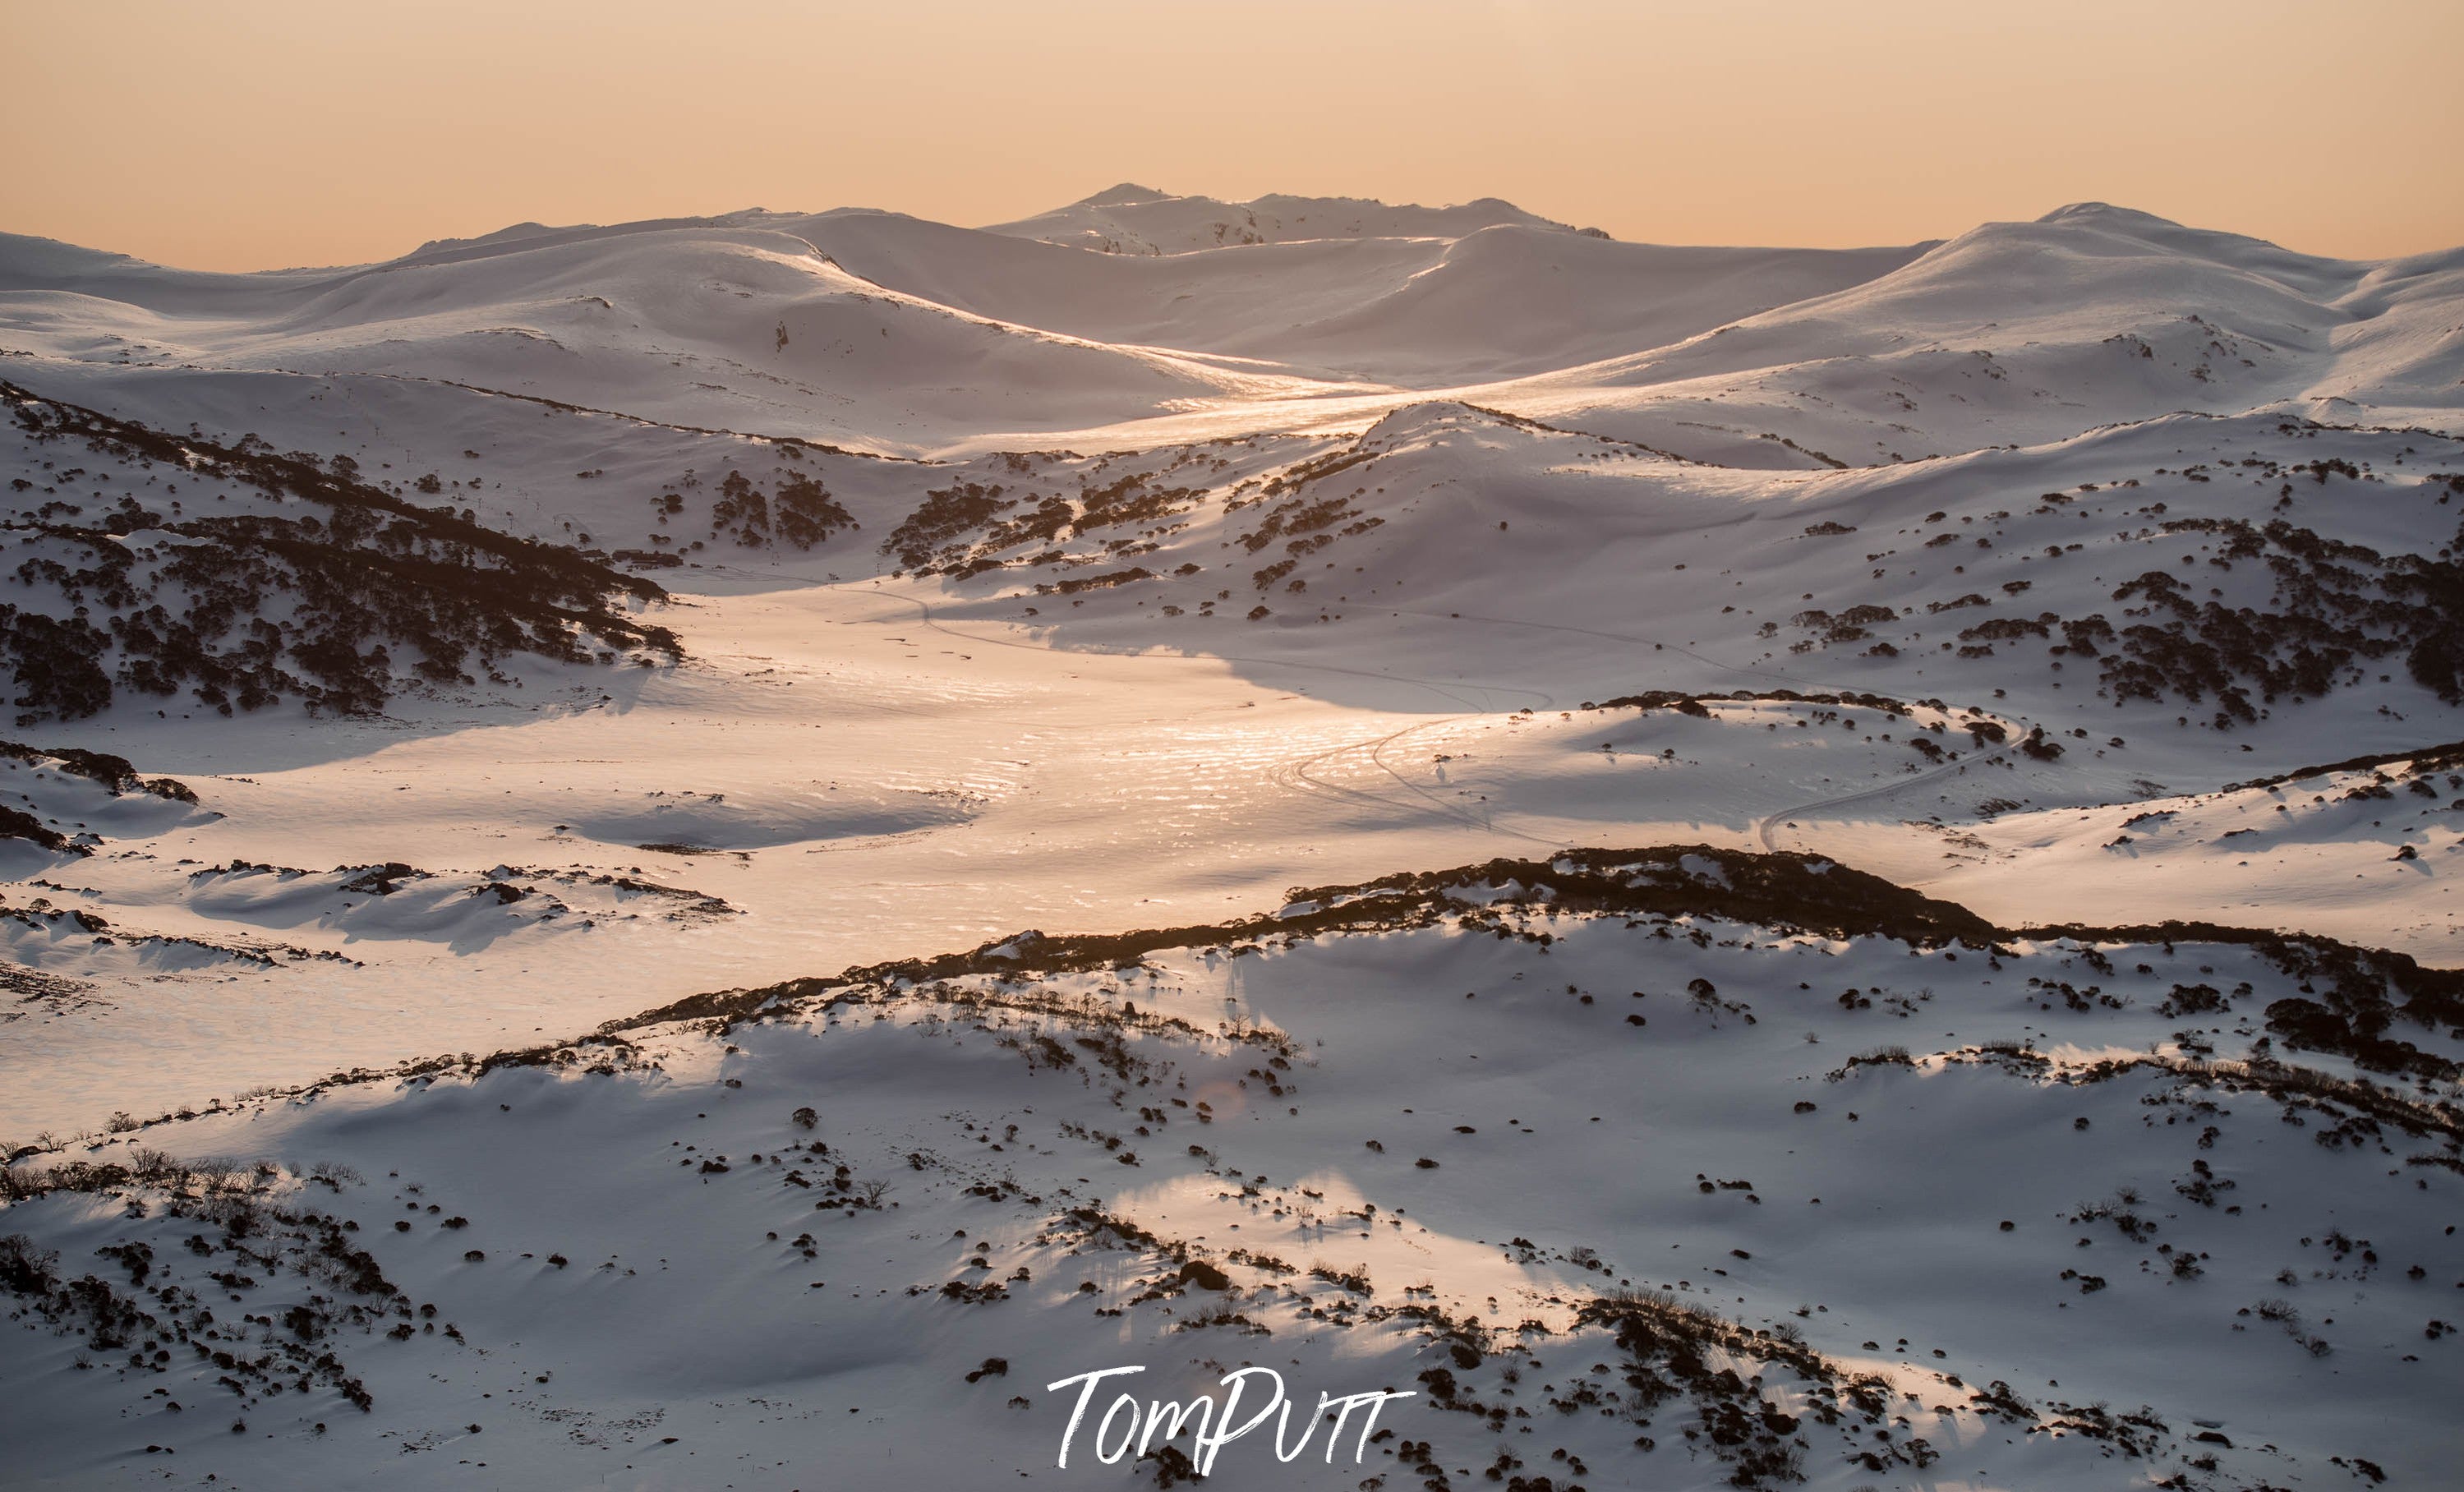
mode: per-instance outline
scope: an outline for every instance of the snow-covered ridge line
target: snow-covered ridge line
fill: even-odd
[[[2409,955],[2310,935],[2189,920],[2135,925],[1998,928],[1971,912],[1814,854],[1688,845],[1622,849],[1567,849],[1544,861],[1502,859],[1433,872],[1403,872],[1353,886],[1293,889],[1282,910],[1218,924],[1072,936],[1028,931],[965,952],[879,964],[755,989],[711,992],[601,1026],[605,1037],[682,1021],[768,1020],[853,986],[915,985],[973,976],[1033,977],[1133,966],[1151,954],[1430,926],[1449,917],[1477,919],[1513,909],[1539,909],[1551,916],[1703,916],[1792,934],[1894,939],[1915,948],[1962,948],[2000,956],[2023,946],[2060,944],[2081,949],[2194,943],[2251,947],[2305,983],[2326,982],[2327,1003],[2290,998],[2269,1006],[2269,1027],[2291,1043],[2343,1055],[2375,1069],[2452,1081],[2464,1065],[2385,1032],[2392,1018],[2428,1030],[2464,1025],[2464,971],[2425,968]]]
[[[1543,861],[1503,859],[1434,872],[1404,872],[1352,886],[1292,889],[1283,909],[1221,923],[1134,931],[1106,935],[1053,935],[1031,930],[960,953],[865,966],[832,976],[795,980],[763,989],[713,992],[602,1026],[608,1034],[682,1020],[740,1019],[766,1008],[855,983],[921,982],[982,974],[1044,975],[1118,967],[1161,951],[1230,946],[1260,939],[1419,926],[1487,904],[1541,903],[1567,914],[1699,914],[1836,936],[1892,935],[1927,946],[1965,939],[1981,946],[1995,931],[1971,913],[1815,856],[1793,852],[1760,854],[1699,845],[1632,849],[1568,849]],[[1689,867],[1689,860],[1718,867],[1722,880]]]
[[[2142,925],[1997,927],[1960,906],[1929,897],[1814,853],[1749,851],[1700,844],[1630,848],[1571,848],[1542,860],[1501,859],[1429,872],[1400,872],[1355,885],[1292,889],[1281,910],[1212,924],[1135,930],[1115,934],[1050,934],[1030,929],[959,953],[901,959],[755,988],[708,992],[601,1025],[590,1034],[491,1053],[419,1059],[390,1067],[351,1069],[272,1093],[295,1094],[468,1067],[474,1072],[569,1063],[593,1051],[625,1052],[648,1032],[796,1019],[843,999],[970,979],[1032,980],[1137,967],[1155,954],[1244,953],[1344,934],[1416,930],[1451,923],[1547,947],[1556,936],[1519,918],[1698,918],[1831,942],[1869,938],[2002,958],[2056,950],[2102,965],[2127,948],[2208,945],[2249,948],[2299,981],[2327,983],[2327,1004],[2292,998],[2270,1005],[2267,1024],[2290,1044],[2350,1058],[2365,1069],[2452,1081],[2464,1065],[2383,1033],[2391,1018],[2424,1028],[2464,1025],[2464,971],[2426,969],[2410,956],[2312,935],[2179,919]]]
[[[2399,762],[2410,762],[2417,771],[2450,768],[2464,762],[2464,740],[2419,747],[2366,754],[2325,764],[2312,765],[2248,780],[2226,783],[2216,790],[2218,795],[2279,785],[2342,773],[2357,772]]]
[[[694,426],[657,420],[641,415],[568,403],[534,394],[528,394],[444,378],[425,378],[414,375],[371,374],[363,376],[398,379],[404,382],[431,384],[492,397],[521,401],[564,413],[597,416],[643,427],[694,435],[734,438],[780,446],[789,446],[854,459],[935,467],[945,463],[933,459],[865,450],[795,435],[777,435],[759,431]]]

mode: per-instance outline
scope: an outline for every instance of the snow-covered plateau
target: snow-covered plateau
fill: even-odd
[[[835,1489],[1215,1484],[1240,1489],[2294,1489],[2453,1485],[2464,1342],[2464,252],[2344,262],[2093,203],[1938,242],[1845,251],[1638,246],[1489,200],[1438,208],[1281,196],[1237,205],[1131,186],[984,230],[859,209],[504,230],[356,268],[224,275],[0,234],[0,1485]]]

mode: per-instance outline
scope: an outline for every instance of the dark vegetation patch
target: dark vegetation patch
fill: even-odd
[[[73,845],[62,833],[44,824],[39,819],[20,809],[0,804],[0,839],[18,839],[27,841],[50,851],[90,854],[90,847]]]
[[[1709,713],[1701,701],[1718,701],[1804,703],[1826,706],[1854,706],[1898,715],[1912,715],[1919,707],[1947,713],[1950,708],[1938,699],[1918,700],[1914,705],[1882,695],[1851,691],[1804,693],[1791,690],[1782,690],[1700,693],[1650,691],[1598,702],[1585,701],[1578,707],[1585,710],[1638,709],[1671,709],[1700,717],[1708,717]]]
[[[1035,588],[1038,594],[1072,595],[1090,590],[1113,587],[1155,578],[1146,568],[1134,566],[1124,570],[1062,581],[1056,583],[1038,583]]]
[[[899,524],[883,543],[883,551],[896,557],[901,564],[920,575],[930,573],[938,552],[955,546],[962,537],[983,529],[999,515],[1017,505],[1019,498],[1006,496],[999,483],[987,485],[962,480],[949,488],[928,492],[923,502]],[[976,546],[971,543],[962,546],[961,558]]]
[[[58,1334],[84,1339],[78,1366],[116,1367],[121,1375],[180,1376],[201,1390],[252,1401],[289,1392],[311,1394],[325,1389],[366,1413],[374,1398],[336,1352],[343,1337],[411,1336],[414,1306],[349,1237],[355,1226],[299,1203],[307,1185],[320,1183],[338,1191],[360,1178],[339,1167],[287,1178],[277,1167],[180,1162],[141,1148],[124,1164],[71,1161],[41,1168],[0,1167],[0,1201],[14,1207],[59,1192],[124,1204],[109,1230],[118,1240],[93,1252],[127,1283],[89,1271],[71,1278],[69,1265],[21,1233],[0,1238],[0,1287]],[[235,1304],[238,1320],[217,1318]]]
[[[1886,725],[1916,716],[1919,710],[1935,713],[1938,717],[1922,725],[1919,730],[1946,735],[1953,729],[1967,733],[1977,749],[2003,745],[2011,739],[2008,726],[1972,710],[1962,715],[1935,697],[1910,703],[1877,694],[1853,691],[1806,693],[1784,689],[1704,693],[1652,691],[1600,702],[1583,701],[1583,710],[1666,709],[1700,719],[1713,716],[1705,701],[1765,702],[1813,706],[1812,719],[1818,724],[1837,723],[1853,731],[1856,719],[1838,713],[1851,707],[1880,712]],[[2016,744],[2021,752],[2039,760],[2062,756],[2063,748],[2036,726]],[[1958,752],[1948,752],[1921,734],[1911,734],[1906,745],[1932,763],[1957,759]]]
[[[91,992],[93,986],[82,981],[61,977],[13,964],[0,964],[0,991],[23,1002],[44,1001],[58,1005],[70,1004]]]
[[[1360,486],[1346,494],[1310,497],[1296,485],[1283,490],[1293,494],[1271,505],[1259,517],[1256,527],[1233,539],[1245,552],[1253,556],[1281,540],[1286,557],[1281,562],[1287,570],[1305,558],[1331,544],[1339,538],[1355,537],[1384,524],[1383,517],[1363,516],[1355,504],[1368,491]],[[1265,491],[1277,490],[1271,481]]]
[[[1586,1301],[1577,1310],[1577,1325],[1608,1329],[1627,1357],[1618,1376],[1626,1391],[1579,1381],[1569,1396],[1576,1410],[1591,1407],[1585,1397],[1615,1399],[1645,1430],[1664,1405],[1682,1402],[1694,1410],[1694,1422],[1680,1429],[1689,1452],[1708,1452],[1730,1468],[1729,1484],[1751,1489],[1802,1481],[1801,1464],[1811,1425],[1836,1430],[1853,1446],[1849,1459],[1871,1471],[1922,1470],[1940,1457],[1924,1437],[1863,1437],[1856,1429],[1887,1424],[1897,1398],[1884,1378],[1854,1371],[1809,1348],[1790,1326],[1758,1330],[1668,1294],[1629,1292]],[[1788,1373],[1804,1398],[1795,1414],[1766,1393],[1766,1373],[1773,1369]],[[1657,1437],[1638,1437],[1637,1449],[1656,1450]],[[1752,1377],[1741,1376],[1734,1365],[1744,1365]]]
[[[1799,444],[1790,437],[1772,432],[1762,432],[1759,438],[1776,443],[1834,470],[1845,470],[1850,464],[1827,453]]]
[[[92,716],[122,691],[167,700],[183,691],[225,714],[294,698],[319,713],[371,714],[409,684],[470,685],[473,668],[502,683],[498,663],[518,652],[570,664],[612,661],[623,652],[679,656],[673,633],[629,617],[625,603],[664,600],[662,588],[574,551],[500,533],[447,509],[426,509],[361,481],[351,458],[279,452],[251,434],[227,447],[195,434],[177,436],[0,384],[19,437],[34,448],[69,446],[152,470],[165,483],[141,504],[133,490],[93,522],[78,505],[55,501],[4,525],[28,538],[14,581],[55,594],[64,614],[0,603],[0,654],[13,674],[18,723]],[[184,479],[200,509],[215,482],[248,490],[263,509],[216,516],[187,513],[177,494]]]
[[[2452,1147],[2464,1145],[2464,1114],[2451,1102],[2409,1096],[2365,1079],[2347,1078],[2266,1058],[2226,1062],[2166,1055],[2135,1059],[2112,1064],[2116,1073],[2137,1064],[2159,1068],[2195,1086],[2263,1093],[2287,1105],[2287,1111],[2306,1110],[2324,1115],[2329,1122],[2317,1135],[2321,1145],[2336,1149],[2365,1136],[2376,1139],[2383,1125],[2416,1138],[2439,1138]],[[2190,1187],[2183,1194],[2201,1199]]]
[[[2398,1023],[2449,1032],[2464,1027],[2464,971],[2426,968],[2408,954],[2361,947],[2326,937],[2233,927],[2199,921],[2169,920],[2161,924],[2108,928],[2068,925],[2003,932],[2001,938],[2068,939],[2082,943],[2159,944],[2168,950],[2181,942],[2250,947],[2295,982],[2301,995],[2273,1001],[2264,1009],[2267,1028],[2290,1047],[2344,1055],[2365,1069],[2449,1082],[2464,1075],[2464,1066],[2392,1034]]]
[[[184,783],[169,778],[143,778],[124,757],[77,748],[37,749],[13,741],[0,740],[0,757],[33,766],[45,766],[96,782],[115,797],[137,791],[189,805],[200,801],[194,792]]]
[[[2219,541],[2211,565],[2259,560],[2276,577],[2269,610],[2196,601],[2190,588],[2167,571],[2150,571],[2116,588],[2113,600],[2141,602],[2123,617],[2143,619],[2114,630],[2101,615],[2062,624],[2069,651],[2102,657],[2103,683],[2117,698],[2214,697],[2221,715],[2247,722],[2257,717],[2251,691],[2271,704],[2282,693],[2304,699],[2328,693],[2357,658],[2374,660],[2402,652],[2411,677],[2451,704],[2464,704],[2464,563],[2414,555],[2387,556],[2276,519],[2258,527],[2238,519],[2192,518],[2166,522],[2163,532],[2209,534]],[[2101,656],[2100,643],[2116,650]]]
[[[2286,773],[2226,784],[2217,790],[2219,794],[2266,788],[2330,775],[2369,770],[2398,762],[2409,762],[2417,774],[2464,767],[2464,740],[2427,747],[2372,754],[2321,765],[2301,767]]]
[[[1162,466],[1150,470],[1113,471],[1117,456],[1096,458],[1077,474],[1077,491],[1046,494],[964,479],[927,493],[924,500],[886,539],[880,549],[917,576],[942,574],[959,581],[1014,564],[1090,564],[1149,553],[1181,525],[1177,520],[1205,498],[1205,488],[1173,481],[1184,469],[1213,470],[1221,460],[1206,448],[1191,446],[1164,452]],[[1025,457],[1003,458],[1012,472],[1030,477],[1036,469]],[[1054,587],[1067,594],[1072,581]]]
[[[2168,520],[2139,537],[2206,535],[2213,551],[2195,574],[2153,568],[2114,587],[2118,618],[2100,612],[2066,618],[2056,612],[1989,620],[1960,630],[1957,656],[1983,659],[2015,644],[2046,640],[2050,656],[2095,659],[2102,695],[2121,700],[2176,701],[2211,706],[2215,729],[2256,721],[2277,700],[2309,701],[2361,679],[2363,665],[2401,655],[2412,679],[2451,705],[2464,704],[2464,561],[2452,557],[2464,543],[2464,529],[2440,556],[2387,555],[2275,518],[2256,524],[2238,518],[2194,517]],[[1892,606],[1866,603],[1838,613],[1812,608],[1791,618],[1803,634],[1792,651],[1867,641],[1900,617]],[[2228,604],[2215,581],[2238,565],[2263,566],[2273,581],[2264,606]],[[2301,468],[2318,482],[2359,473],[2346,462],[2323,462]],[[1972,594],[1926,605],[1928,615],[1991,602]],[[1959,536],[1945,532],[1927,545],[1954,542]]]
[[[1607,1398],[1645,1426],[1662,1404],[1683,1402],[1695,1411],[1695,1422],[1681,1429],[1690,1452],[1708,1451],[1730,1467],[1729,1485],[1757,1488],[1799,1481],[1808,1438],[1818,1427],[1840,1436],[1848,1463],[1869,1473],[1917,1477],[1944,1455],[1925,1437],[1905,1433],[1907,1421],[1897,1415],[1901,1393],[1880,1373],[1859,1372],[1808,1347],[1791,1323],[1755,1329],[1668,1294],[1626,1292],[1591,1300],[1578,1307],[1577,1324],[1610,1329],[1628,1357],[1620,1376],[1627,1392],[1579,1379],[1570,1397],[1574,1412]],[[2032,1403],[2001,1379],[1975,1390],[1954,1375],[1935,1373],[1939,1384],[1967,1394],[1967,1408],[2032,1434],[2062,1432],[2100,1440],[2129,1459],[2155,1456],[2170,1431],[2149,1409],[2118,1414],[2102,1404]],[[1767,1377],[1784,1371],[1801,1398],[1793,1411],[1772,1395]],[[1655,1450],[1657,1437],[1642,1437],[1636,1448]]]
[[[739,471],[729,470],[721,481],[710,514],[710,538],[729,534],[740,547],[759,548],[784,541],[804,552],[827,540],[835,530],[861,527],[818,479],[802,472],[785,472],[777,476],[775,495],[757,486]],[[682,511],[682,497],[671,492],[657,499],[662,516]],[[678,561],[673,555],[661,555],[657,558],[671,565]]]
[[[1859,1067],[1896,1066],[1913,1069],[1915,1061],[1907,1049],[1900,1045],[1887,1045],[1852,1056],[1839,1067],[1826,1074],[1826,1081],[1841,1082]]]

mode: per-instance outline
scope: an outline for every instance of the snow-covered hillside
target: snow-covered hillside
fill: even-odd
[[[13,1283],[25,1304],[10,1415],[31,1484],[130,1475],[422,1485],[481,1470],[522,1484],[782,1485],[901,1476],[948,1486],[1062,1475],[1077,1373],[1141,1367],[1127,1418],[1078,1427],[1077,1480],[1100,1481],[1145,1426],[1150,1481],[1208,1453],[1146,1416],[1243,1367],[1273,1368],[1304,1411],[1268,1425],[1293,1450],[1318,1394],[1405,1393],[1299,1475],[1471,1485],[1488,1466],[1562,1485],[2139,1484],[2317,1484],[2442,1476],[2458,1243],[2435,1222],[2454,1190],[2459,1112],[2320,1054],[2267,1056],[2263,1026],[2303,1010],[2322,1042],[2347,1017],[2288,992],[2325,976],[2352,1017],[2453,1023],[2456,984],[2324,944],[2009,934],[1828,862],[1700,850],[1577,855],[1316,892],[1256,920],[1098,940],[1022,936],[959,954],[696,1001],[521,1052],[347,1077],[133,1128],[124,1137],[12,1168]],[[1287,1484],[1263,1434],[1221,1447],[1212,1479],[1236,1487]],[[35,1434],[51,1419],[117,1421],[99,1442]],[[2442,1038],[2421,1070],[2456,1070]]]
[[[1622,244],[1491,201],[1437,208],[1274,196],[1238,205],[1125,186],[1023,222],[973,230],[863,208],[507,230],[347,269],[207,275],[33,238],[0,237],[0,1284],[11,1294],[0,1418],[7,1485],[991,1485],[1179,1481],[1207,1451],[1153,1412],[1270,1366],[1301,1406],[1355,1397],[1340,1449],[1275,1462],[1264,1430],[1222,1445],[1210,1478],[1236,1486],[2222,1488],[2438,1485],[2448,1459],[2464,1020],[2464,251],[2348,263],[2092,203],[1929,244],[1834,252]],[[1072,1376],[1122,1366],[1074,1431]]]

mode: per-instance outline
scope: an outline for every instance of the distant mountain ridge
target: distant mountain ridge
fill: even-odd
[[[1378,200],[1269,194],[1245,202],[1226,202],[1203,195],[1178,196],[1126,182],[1052,211],[1013,222],[987,226],[985,231],[1113,253],[1166,255],[1222,248],[1330,238],[1394,237],[1460,237],[1489,227],[1509,226],[1606,237],[1599,230],[1581,230],[1539,216],[1496,197],[1437,208],[1388,204]]]
[[[1239,205],[1123,183],[1037,217],[977,230],[879,210],[743,211],[602,226],[521,223],[367,266],[230,275],[180,270],[43,239],[0,235],[0,349],[77,362],[433,378],[693,427],[799,435],[905,455],[1057,442],[1107,448],[1303,424],[1354,430],[1412,397],[1443,395],[1710,458],[1758,465],[1802,450],[1854,466],[2072,435],[2099,425],[2189,410],[2221,415],[2277,406],[2330,419],[2373,406],[2396,423],[2437,424],[2464,408],[2464,250],[2375,263],[2320,257],[2097,202],[2070,204],[2033,221],[1986,224],[1950,241],[1837,251],[1619,243],[1492,199],[1438,208],[1275,194]]]

